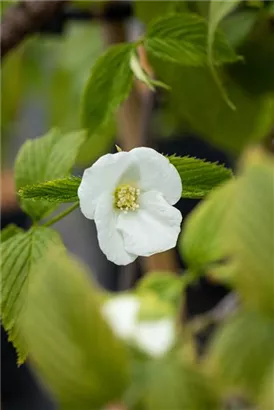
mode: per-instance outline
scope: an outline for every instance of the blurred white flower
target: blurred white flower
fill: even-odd
[[[182,190],[181,179],[176,169],[167,158],[150,148],[140,147],[127,152],[120,152],[105,155],[98,160],[89,168],[85,170],[78,192],[81,210],[85,217],[95,220],[100,248],[105,254],[109,260],[119,265],[125,265],[131,263],[139,256],[149,256],[175,247],[180,230],[181,214],[173,205],[180,199]]]
[[[175,325],[172,318],[163,318],[156,320],[139,320],[138,315],[141,303],[138,297],[130,295],[124,295],[110,299],[103,305],[102,312],[103,316],[114,332],[118,337],[134,344],[141,350],[151,356],[156,357],[162,356],[164,354],[171,348],[175,340]]]

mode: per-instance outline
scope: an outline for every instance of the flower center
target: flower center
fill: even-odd
[[[114,193],[114,206],[125,213],[129,211],[134,211],[139,208],[138,199],[138,198],[140,194],[140,189],[138,189],[128,184],[120,184],[116,189]]]

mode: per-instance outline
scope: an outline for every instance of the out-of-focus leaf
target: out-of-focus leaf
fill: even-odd
[[[97,409],[106,407],[110,402],[118,402],[128,382],[127,355],[125,349],[119,340],[115,338],[112,332],[103,319],[99,310],[98,294],[85,271],[73,259],[52,253],[51,260],[47,259],[39,272],[39,276],[30,292],[27,308],[22,327],[30,352],[30,356],[42,379],[64,409]]]
[[[210,192],[214,188],[232,177],[232,171],[220,164],[208,162],[206,161],[191,157],[183,157],[169,156],[168,159],[176,168],[181,178],[183,187],[182,196],[184,198],[202,198]]]
[[[216,31],[221,20],[231,13],[237,6],[241,0],[225,0],[215,1],[211,0],[209,5],[208,28],[208,60],[211,71],[214,79],[220,91],[222,96],[231,108],[235,108],[233,102],[229,98],[227,92],[217,71],[214,66],[214,46],[216,39]]]
[[[141,294],[145,294],[146,292],[150,292],[156,294],[160,300],[170,303],[177,307],[178,307],[178,303],[182,295],[184,284],[182,278],[175,275],[172,272],[157,271],[151,272],[145,275],[137,284],[136,291]]]
[[[241,389],[252,397],[256,397],[262,387],[265,377],[272,367],[274,363],[273,338],[273,333],[274,319],[270,317],[261,315],[255,312],[244,311],[238,314],[234,317],[218,331],[209,352],[208,365],[215,377],[226,391],[234,392]]]
[[[234,190],[234,182],[231,182],[214,191],[195,208],[185,221],[184,228],[181,235],[179,245],[184,258],[191,270],[197,272],[204,271],[209,264],[219,262],[227,256],[225,252],[226,235],[224,229],[224,224],[231,207],[231,202],[236,200]]]
[[[243,55],[245,63],[243,64],[235,64],[235,66],[228,67],[228,70],[233,79],[243,87],[248,92],[257,96],[265,93],[274,92],[274,33],[271,24],[271,17],[265,12],[256,22],[253,27],[251,32],[245,42],[242,43],[238,50],[241,55]],[[274,122],[274,114],[272,119]]]
[[[38,184],[28,185],[18,191],[19,196],[24,199],[41,200],[58,203],[73,202],[78,201],[78,197],[77,192],[82,178],[70,176],[72,177],[62,178]]]
[[[257,10],[240,10],[236,13],[231,15],[220,23],[220,27],[225,34],[230,44],[234,47],[240,46],[247,37],[256,21],[257,17]],[[239,64],[239,65],[243,66],[246,62]],[[241,56],[243,54],[240,52]]]
[[[21,46],[6,56],[2,63],[1,76],[1,127],[2,133],[10,123],[14,119],[18,109],[22,94],[23,83],[22,82],[22,60],[23,56],[24,48]],[[3,3],[8,3],[6,2],[0,2]]]
[[[8,226],[1,230],[1,243],[2,243],[14,236],[18,234],[23,232],[23,229],[19,227],[14,224],[9,224]]]
[[[140,396],[137,404],[148,410],[165,410],[169,409],[176,410],[180,410],[184,409],[191,410],[214,410],[219,408],[219,403],[217,395],[214,392],[209,380],[204,377],[192,368],[183,364],[181,358],[175,354],[171,354],[165,358],[145,363],[141,365],[133,383],[137,385],[136,391],[138,391]]]
[[[82,126],[88,130],[89,135],[96,134],[107,124],[120,105],[126,98],[131,90],[133,74],[130,68],[130,60],[133,44],[120,44],[111,47],[108,51],[99,58],[92,69],[91,74],[85,89],[82,106]]]
[[[15,178],[17,191],[27,186],[67,176],[75,162],[79,148],[85,139],[85,133],[82,131],[63,134],[58,129],[53,129],[44,136],[36,139],[26,141],[20,151],[17,157],[15,167]],[[29,214],[34,221],[38,221],[56,208],[56,205],[45,201],[35,202],[23,198],[20,202],[24,211]]]
[[[273,365],[265,379],[260,396],[259,403],[260,409],[264,410],[268,410],[274,408],[274,396],[273,392],[274,384],[274,359],[273,361]]]
[[[239,153],[247,144],[258,142],[268,134],[273,124],[274,110],[274,99],[271,95],[259,96],[253,96],[247,93],[230,78],[226,76],[226,81],[225,86],[231,99],[237,108],[236,111],[232,111],[223,100],[209,70],[205,68],[199,68],[179,67],[173,64],[169,64],[154,59],[153,64],[157,77],[172,87],[167,96],[167,108],[170,116],[177,125],[178,128],[187,125],[201,137],[228,151]]]
[[[93,163],[103,155],[109,152],[113,149],[116,135],[116,125],[114,119],[111,119],[109,123],[101,129],[100,133],[96,134],[89,135],[89,136],[80,148],[78,156],[76,160],[77,165],[84,166],[89,166]]]
[[[192,66],[205,66],[207,63],[207,25],[206,20],[199,16],[191,13],[180,13],[160,18],[149,25],[145,39],[144,45],[148,52],[154,55],[162,60],[183,65]],[[229,45],[222,33],[216,31],[216,36],[213,51],[213,58],[214,64],[219,64],[237,61],[238,57]]]
[[[253,309],[258,309],[273,314],[274,310],[274,214],[274,191],[273,187],[274,175],[274,164],[273,160],[270,156],[261,154],[254,152],[247,161],[247,165],[238,181],[234,192],[235,198],[231,203],[231,215],[227,227],[226,238],[229,252],[238,267],[233,279],[234,284],[238,292],[240,293],[244,303]]]
[[[1,244],[1,317],[3,325],[9,336],[9,340],[11,340],[18,353],[18,363],[21,364],[25,360],[28,350],[20,331],[20,327],[22,319],[28,299],[29,288],[35,280],[37,274],[39,275],[41,257],[52,247],[56,248],[56,246],[63,249],[63,246],[58,234],[49,228],[38,227],[24,233],[19,233],[7,240]]]
[[[152,1],[141,1],[137,0],[134,2],[135,14],[143,23],[148,24],[153,20],[161,16],[165,16],[170,13],[177,11],[177,10],[182,12],[188,10],[187,2],[181,1],[160,1],[156,2]]]
[[[216,31],[221,21],[233,11],[239,4],[242,0],[220,0],[216,1],[212,0],[210,2],[209,8],[208,31],[208,41],[209,57],[211,62],[213,62],[213,55],[212,55],[214,47],[215,37]]]

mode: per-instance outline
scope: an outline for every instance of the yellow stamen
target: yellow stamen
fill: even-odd
[[[120,210],[124,211],[126,213],[129,211],[134,211],[138,209],[139,207],[138,198],[140,194],[140,190],[137,188],[128,184],[120,184],[116,189],[114,193],[114,206]]]

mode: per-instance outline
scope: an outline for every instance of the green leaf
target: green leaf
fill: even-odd
[[[23,232],[23,229],[14,224],[9,224],[8,226],[1,230],[1,243],[2,243],[14,236],[18,234]]]
[[[225,242],[226,238],[224,232],[224,224],[231,206],[231,202],[235,196],[234,191],[234,182],[230,182],[215,190],[194,209],[185,221],[184,227],[179,242],[179,246],[185,260],[192,271],[200,273],[204,271],[210,264],[221,261],[226,256],[225,247]]]
[[[274,399],[273,390],[274,370],[274,359],[272,367],[267,376],[260,396],[260,399],[259,404],[260,402],[259,408],[263,410],[267,410],[272,409],[274,408]]]
[[[235,83],[230,77],[226,77],[226,88],[232,100],[237,107],[237,111],[232,111],[221,97],[220,92],[214,81],[210,72],[209,68],[182,67],[174,64],[166,63],[160,60],[153,59],[153,67],[158,78],[167,84],[171,86],[171,91],[166,95],[167,99],[167,106],[168,114],[175,124],[177,132],[186,126],[193,132],[197,133],[200,137],[217,146],[233,153],[239,153],[249,144],[256,143],[263,139],[269,132],[273,125],[274,105],[274,101],[273,96],[269,95],[254,96],[248,93]]]
[[[99,310],[99,292],[91,282],[86,272],[71,258],[59,256],[52,253],[50,260],[45,261],[44,267],[40,269],[38,278],[30,293],[26,312],[23,323],[23,329],[34,365],[42,379],[60,403],[62,409],[95,409],[104,408],[109,402],[118,402],[128,382],[127,355],[125,349],[119,340],[115,338],[112,332],[103,319]]]
[[[43,137],[26,141],[18,154],[15,165],[15,178],[17,191],[27,186],[67,176],[75,162],[79,149],[85,138],[85,133],[81,131],[62,135],[58,129],[53,129]],[[56,208],[56,204],[43,201],[34,203],[30,200],[24,199],[20,201],[22,209],[31,216],[34,221],[38,221],[47,215]]]
[[[135,51],[133,51],[131,55],[130,62],[130,66],[132,71],[137,79],[147,85],[147,86],[150,90],[155,91],[155,87],[161,87],[165,89],[169,89],[169,87],[163,83],[159,81],[157,81],[151,78],[150,77],[146,71],[141,67],[140,62],[137,55]]]
[[[214,188],[232,177],[232,173],[230,169],[226,168],[222,165],[191,157],[183,157],[169,156],[168,159],[174,165],[181,177],[183,188],[182,197],[196,199],[202,198],[210,192]]]
[[[191,13],[182,13],[167,16],[159,19],[149,25],[144,44],[147,51],[163,60],[183,65],[196,66],[203,66],[207,64],[207,22],[201,17]],[[238,58],[233,50],[228,44],[222,34],[218,32],[216,35],[216,40],[214,46],[214,64],[219,64],[237,61]]]
[[[130,59],[132,50],[134,46],[131,44],[120,44],[111,47],[107,52],[100,57],[92,68],[91,74],[84,92],[82,110],[82,121],[83,127],[87,129],[90,134],[95,134],[99,132],[101,127],[105,126],[114,114],[122,102],[126,99],[130,92],[132,85],[133,74],[130,68]]]
[[[22,338],[19,328],[26,305],[29,289],[39,272],[41,266],[40,262],[43,255],[52,247],[57,247],[64,248],[58,234],[49,228],[38,227],[26,232],[17,234],[1,244],[1,317],[3,325],[18,353],[18,363],[20,364],[25,360],[27,353],[25,342]]]
[[[176,275],[172,272],[158,271],[160,272],[154,271],[156,272],[150,272],[143,277],[138,283],[136,287],[136,291],[140,294],[153,293],[162,301],[170,303],[176,307],[176,310],[180,299],[181,299],[184,285],[182,278]]]
[[[147,25],[153,20],[161,16],[165,16],[169,13],[174,12],[178,9],[181,11],[188,11],[188,6],[187,2],[179,1],[174,1],[170,0],[166,1],[157,1],[159,2],[136,0],[134,3],[135,14],[137,18]]]
[[[24,199],[41,200],[58,203],[71,202],[75,202],[79,200],[77,193],[81,180],[81,178],[79,177],[70,176],[70,177],[49,181],[43,183],[26,186],[18,191],[19,196]]]
[[[225,0],[215,1],[211,0],[209,8],[208,31],[208,59],[212,74],[215,81],[224,99],[232,109],[236,109],[234,105],[230,100],[222,83],[214,66],[214,45],[217,37],[215,37],[216,31],[218,26],[222,19],[228,15],[232,11],[237,7],[241,0]]]
[[[208,44],[209,58],[212,63],[213,57],[212,55],[214,47],[215,37],[216,31],[220,22],[234,10],[239,4],[243,0],[220,0],[216,1],[212,0],[210,2],[209,10],[208,29]]]
[[[231,217],[228,222],[226,230],[227,244],[228,251],[237,265],[237,270],[234,275],[233,280],[234,285],[241,296],[244,303],[251,308],[274,314],[274,260],[273,256],[274,236],[273,222],[274,208],[273,182],[274,178],[274,162],[271,156],[255,151],[248,159],[244,170],[236,185],[235,198],[231,203]]]
[[[184,409],[191,410],[215,410],[219,409],[218,396],[214,393],[210,384],[210,380],[206,378],[191,367],[182,363],[181,357],[176,354],[172,354],[162,359],[147,362],[140,365],[133,380],[132,390],[139,392],[139,402],[142,408],[149,410],[165,410],[169,409],[176,410],[180,410]],[[132,408],[129,403],[129,408]]]
[[[92,164],[103,155],[107,154],[113,149],[117,133],[114,118],[112,118],[108,124],[102,128],[98,134],[89,135],[85,142],[82,145],[79,151],[78,156],[76,160],[76,164],[80,166],[86,167]]]
[[[210,350],[208,358],[208,365],[218,381],[226,391],[230,389],[230,392],[242,390],[249,394],[249,396],[253,398],[257,396],[263,384],[265,377],[270,370],[274,363],[273,338],[273,328],[274,324],[273,317],[269,317],[261,315],[255,312],[244,311],[240,313],[221,328],[216,335]]]

